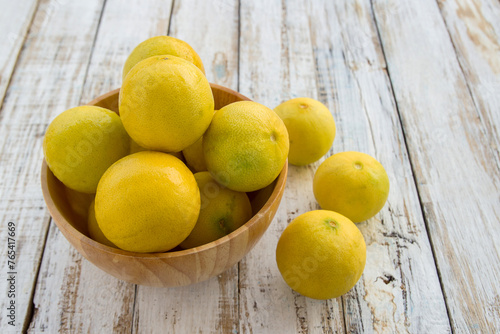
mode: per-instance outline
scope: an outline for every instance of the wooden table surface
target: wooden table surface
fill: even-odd
[[[0,277],[0,332],[61,333],[430,333],[500,333],[500,150],[500,2],[496,0],[339,0],[331,1],[165,0],[0,0],[0,193],[1,272]],[[275,262],[275,248],[281,232],[294,217],[318,207],[312,192],[312,178],[321,161],[305,167],[290,166],[286,191],[275,219],[259,244],[237,265],[220,276],[198,284],[181,288],[154,288],[124,283],[100,270],[76,253],[51,220],[42,197],[40,182],[43,137],[50,120],[66,109],[83,104],[121,85],[121,70],[127,55],[141,40],[164,33],[187,41],[202,57],[209,81],[226,86],[272,108],[290,98],[304,96],[319,99],[329,107],[337,123],[337,135],[330,153],[353,150],[371,154],[385,166],[392,184],[388,202],[377,216],[358,225],[367,242],[367,263],[361,280],[347,295],[321,302],[293,293],[282,280]],[[8,225],[15,225],[15,268],[8,268]],[[8,308],[15,301],[15,326],[11,326]],[[13,270],[15,298],[8,296],[12,281]]]

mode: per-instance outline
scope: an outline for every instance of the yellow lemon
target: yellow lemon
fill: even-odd
[[[276,251],[276,259],[279,270],[285,281],[292,289],[307,297],[322,300],[339,297],[347,292],[356,284],[363,272],[366,260],[366,246],[363,236],[355,224],[346,217],[336,212],[324,210],[318,210],[305,213],[294,219],[283,232],[279,240]]]
[[[289,100],[277,106],[274,110],[280,117],[283,121],[288,131],[290,143],[290,147],[288,159],[291,164],[300,166],[309,164],[318,160],[326,154],[332,146],[336,132],[335,122],[332,115],[326,106],[317,100],[302,97]]]
[[[169,36],[157,36],[148,39],[137,45],[128,57],[125,63],[122,76],[124,81],[129,71],[138,63],[143,60],[152,56],[163,55],[173,55],[184,59],[192,63],[204,73],[205,73],[204,67],[199,56],[189,44],[179,39]]]
[[[102,232],[99,226],[95,217],[95,211],[94,207],[96,202],[92,201],[88,210],[88,228],[89,236],[94,240],[102,244],[112,247],[116,247],[112,242],[108,240],[104,234]]]
[[[320,165],[315,174],[313,181],[313,188],[315,197],[322,209],[331,210],[341,213],[350,219],[354,222],[360,222],[369,219],[379,212],[384,205],[388,197],[389,191],[389,180],[386,172],[383,166],[375,159],[369,155],[363,153],[351,151],[338,153],[328,158]]]
[[[147,149],[142,147],[135,142],[131,137],[130,139],[130,149],[129,154],[137,153],[138,152],[147,151]],[[174,156],[183,161],[184,159],[182,152],[170,152],[168,153]]]
[[[184,249],[196,247],[216,240],[234,231],[248,221],[252,216],[252,209],[246,193],[234,191],[220,185],[213,179],[209,172],[198,172],[194,176],[200,190],[201,202],[201,207],[199,216],[196,225],[191,233],[180,245]]]
[[[146,151],[126,156],[111,166],[103,176],[98,186],[95,202],[95,210],[96,218],[100,228],[106,237],[119,248],[135,252],[162,252],[172,249],[180,243],[190,234],[196,223],[200,208],[200,196],[197,184],[193,175],[187,167],[178,159],[171,155],[160,152]]]
[[[214,109],[214,101],[210,85],[201,71],[188,61],[177,57],[176,56],[154,56],[141,61],[130,71],[123,83],[119,96],[119,111],[124,126],[130,136],[138,145],[147,149],[168,152],[178,152],[192,144],[203,135],[212,120]]]
[[[184,149],[182,153],[186,160],[187,165],[193,170],[197,172],[207,171],[207,168],[203,152],[203,135],[193,144]]]
[[[219,183],[233,190],[247,192],[254,191],[266,187],[277,177],[285,164],[289,148],[288,134],[285,126],[277,114],[270,109],[258,103],[249,101],[231,103],[215,113],[213,120],[203,138],[203,150],[208,170]]]
[[[99,180],[108,167],[119,159],[128,154],[129,150],[129,138],[118,115],[110,110],[93,106],[80,106],[65,111],[55,118],[48,127],[43,142],[43,148],[45,159],[49,168],[60,181],[68,187],[74,190],[85,193],[95,193]]]

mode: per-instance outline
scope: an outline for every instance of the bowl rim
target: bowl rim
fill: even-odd
[[[265,216],[270,209],[273,202],[278,198],[281,190],[285,188],[288,171],[288,159],[286,159],[284,165],[276,179],[274,180],[275,184],[274,189],[262,208],[250,218],[247,222],[231,233],[223,237],[209,243],[196,247],[183,250],[149,253],[141,253],[128,251],[112,247],[99,243],[83,233],[79,231],[63,216],[52,198],[47,181],[48,177],[48,173],[52,173],[43,157],[41,175],[41,186],[44,199],[52,219],[59,228],[72,235],[73,238],[78,239],[83,243],[102,252],[125,257],[152,259],[156,258],[167,259],[182,257],[188,255],[193,255],[208,251],[237,237],[258,223],[260,217]],[[244,100],[251,100],[243,95],[226,87],[210,83],[211,87],[226,91],[236,95]],[[100,96],[88,103],[88,105],[95,104],[104,99],[120,91],[120,87]]]

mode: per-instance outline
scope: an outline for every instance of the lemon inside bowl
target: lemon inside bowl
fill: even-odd
[[[272,192],[265,193],[265,204],[242,226],[233,232],[217,240],[201,246],[189,249],[159,253],[138,253],[121,250],[96,242],[88,236],[86,221],[75,214],[67,200],[65,186],[52,174],[44,159],[42,163],[41,183],[44,198],[53,220],[65,237],[82,256],[101,269],[119,279],[135,284],[167,287],[182,286],[197,283],[218,275],[231,267],[238,262],[255,246],[269,226],[276,213],[284,192],[288,167],[286,163],[273,185]],[[249,101],[246,97],[232,90],[215,84],[211,84],[216,110],[236,101]],[[119,89],[100,96],[88,104],[98,106],[117,112],[118,108],[118,97]]]

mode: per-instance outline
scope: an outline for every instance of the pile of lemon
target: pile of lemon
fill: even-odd
[[[68,202],[75,213],[88,221],[88,232],[91,238],[106,245],[134,252],[165,252],[177,247],[186,249],[209,243],[236,230],[252,217],[252,205],[247,194],[262,189],[270,189],[288,159],[293,165],[306,165],[317,161],[329,151],[335,138],[335,122],[329,110],[317,100],[300,98],[285,102],[273,110],[259,103],[247,101],[232,103],[214,111],[214,98],[200,57],[186,42],[167,36],[159,36],[148,39],[137,46],[128,57],[123,68],[123,81],[119,96],[119,115],[109,110],[94,106],[81,106],[67,110],[55,118],[47,129],[43,143],[44,155],[50,170],[66,187]],[[284,231],[277,246],[276,257],[279,269],[287,283],[295,290],[309,297],[323,299],[337,297],[353,287],[362,274],[366,259],[366,249],[363,236],[354,224],[372,217],[382,208],[388,196],[389,182],[383,167],[373,157],[357,152],[342,152],[327,158],[317,170],[314,180],[314,194],[323,210],[311,211],[296,218]]]

